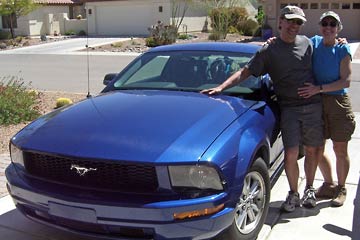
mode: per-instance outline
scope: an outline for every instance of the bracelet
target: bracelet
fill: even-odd
[[[323,89],[322,85],[319,86],[320,90],[319,88],[319,93],[323,93]]]

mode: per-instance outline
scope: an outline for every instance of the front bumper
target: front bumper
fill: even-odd
[[[175,213],[198,210],[213,207],[228,201],[228,195],[225,193],[199,198],[162,202],[154,202],[140,205],[129,202],[90,202],[83,199],[77,199],[70,196],[58,194],[55,196],[48,192],[35,188],[18,175],[12,163],[11,164],[6,170],[9,192],[13,199],[17,208],[26,216],[36,221],[59,228],[85,235],[96,236],[101,235],[102,237],[115,238],[123,237],[127,239],[131,236],[137,239],[207,239],[213,237],[231,225],[234,215],[234,209],[227,207],[212,215],[183,220],[174,220],[173,215]]]

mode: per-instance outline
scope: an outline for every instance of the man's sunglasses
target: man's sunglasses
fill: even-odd
[[[299,25],[299,26],[303,25],[304,22],[300,19],[286,19],[289,24],[294,24],[292,23]]]
[[[337,22],[333,21],[329,22],[323,21],[322,23],[321,21],[321,26],[324,27],[325,27],[329,26],[334,28],[335,27],[338,25]]]

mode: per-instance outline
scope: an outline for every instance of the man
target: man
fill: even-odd
[[[280,209],[286,212],[291,212],[301,205],[298,190],[299,169],[297,161],[300,143],[305,146],[305,171],[307,183],[302,200],[302,205],[306,207],[316,207],[315,191],[313,187],[313,183],[318,161],[322,154],[323,136],[323,128],[321,99],[319,95],[315,95],[305,99],[298,95],[298,88],[304,86],[305,83],[314,83],[311,63],[313,50],[311,41],[307,37],[298,35],[302,26],[306,21],[304,12],[299,8],[295,6],[286,6],[281,11],[279,23],[280,36],[270,45],[266,45],[259,51],[255,55],[244,68],[230,76],[225,82],[215,88],[203,90],[202,93],[212,94],[216,94],[245,80],[251,75],[257,76],[269,73],[273,81],[275,93],[277,96],[281,112],[281,127],[285,152],[285,169],[290,188],[288,195]]]

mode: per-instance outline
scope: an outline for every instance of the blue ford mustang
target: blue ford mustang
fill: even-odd
[[[73,105],[58,109],[32,122],[12,138],[10,144],[12,162],[6,170],[9,191],[18,209],[26,216],[36,221],[70,231],[94,236],[113,237],[120,239],[208,239],[219,236],[223,239],[255,239],[267,216],[271,187],[282,168],[282,158],[283,148],[278,125],[278,110],[269,76],[253,77],[217,96],[210,96],[199,93],[201,90],[216,86],[246,64],[259,47],[251,44],[227,43],[194,43],[157,47],[138,57],[118,74],[110,74],[103,80],[106,85],[102,93]]]

